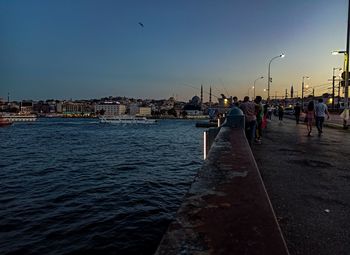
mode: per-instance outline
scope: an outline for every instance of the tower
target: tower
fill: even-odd
[[[201,99],[201,104],[203,104],[203,87],[201,84],[201,94],[200,101]]]
[[[210,85],[209,101],[209,105],[211,106],[212,100],[212,90]]]

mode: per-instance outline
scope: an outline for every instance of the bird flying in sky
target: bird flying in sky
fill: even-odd
[[[142,27],[144,27],[144,24],[141,22],[137,23]]]

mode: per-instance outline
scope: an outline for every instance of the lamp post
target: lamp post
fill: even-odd
[[[348,95],[349,77],[349,58],[348,54],[349,50],[349,40],[347,40],[347,50],[345,51],[334,51],[333,50],[332,55],[344,54],[344,96],[344,108],[345,114],[347,110],[348,111],[349,111],[348,102]],[[343,128],[346,129],[347,127],[347,121],[345,118],[343,121]],[[349,26],[348,28],[348,38],[349,36]],[[349,7],[349,11],[350,13],[350,9]],[[344,115],[346,116],[346,114]]]
[[[267,87],[268,91],[268,97],[267,99],[269,102],[270,98],[270,82],[271,84],[270,69],[271,63],[274,59],[279,58],[283,58],[286,56],[284,55],[286,54],[282,53],[279,55],[274,57],[269,61],[268,70],[268,89]]]
[[[302,79],[302,111],[304,108],[304,80],[305,78],[310,79],[310,77],[308,76],[303,76]]]
[[[254,91],[254,99],[255,97],[255,93],[256,85],[255,84],[257,80],[265,78],[262,76],[258,77],[254,82],[254,87],[253,85]]]
[[[337,70],[341,71],[343,69],[338,67],[333,67],[333,71],[332,82],[332,109],[334,112],[334,108],[335,94],[335,70]]]
[[[255,91],[255,86],[251,87],[248,87],[248,98],[250,95],[250,89],[254,89]],[[255,92],[254,91],[254,93],[255,93]],[[254,98],[253,99],[254,101]]]

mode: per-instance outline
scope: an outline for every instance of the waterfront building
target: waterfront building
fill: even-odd
[[[139,113],[139,105],[135,103],[133,103],[129,105],[129,111],[128,111],[130,115],[135,115]]]
[[[95,110],[96,114],[97,112],[99,113],[103,112],[103,115],[110,116],[122,115],[126,113],[126,106],[121,104],[117,102],[105,102],[95,105]]]
[[[20,112],[22,113],[29,114],[27,113],[32,113],[34,109],[33,108],[34,104],[33,101],[29,100],[23,100],[20,105]]]
[[[44,114],[51,113],[56,113],[57,111],[57,107],[58,103],[54,100],[48,100],[44,101],[40,100],[40,101],[34,103],[33,107],[33,111],[36,113]],[[60,104],[61,108],[60,112],[62,113],[62,104]]]
[[[0,102],[0,111],[2,112],[8,110],[9,107],[8,106],[9,103],[4,101],[1,97]]]
[[[85,102],[81,102],[63,101],[65,102],[61,102],[57,103],[56,108],[58,113],[62,113],[65,115],[73,115],[71,116],[78,115],[90,115],[93,111],[90,104]]]
[[[136,104],[131,104],[129,107],[129,113],[130,115],[143,116],[150,116],[152,111],[151,107],[141,106],[140,106]]]
[[[150,116],[151,114],[151,108],[149,107],[139,107],[139,111],[137,115],[142,116]]]

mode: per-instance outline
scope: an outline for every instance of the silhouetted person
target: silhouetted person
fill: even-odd
[[[314,102],[312,101],[311,100],[308,104],[306,114],[306,121],[308,133],[308,136],[311,136],[312,128],[313,121],[315,113],[314,106]]]
[[[240,107],[242,110],[245,116],[245,132],[249,145],[251,145],[253,140],[255,139],[256,125],[256,110],[255,103],[249,101],[249,97],[247,96],[245,96],[243,101],[240,105]]]
[[[269,105],[268,107],[268,111],[267,115],[269,120],[272,120],[272,116],[273,112],[272,106]]]
[[[263,111],[263,106],[261,102],[262,101],[262,97],[260,96],[256,96],[256,98],[254,101],[256,105],[256,119],[257,123],[256,134],[255,142],[259,144],[261,143],[262,133],[262,129]]]
[[[300,117],[301,111],[301,107],[299,103],[298,102],[294,108],[294,112],[296,120],[296,124],[299,124]]]
[[[278,107],[278,113],[279,121],[283,121],[284,109],[282,105],[280,104]]]
[[[232,107],[239,107],[239,104],[238,99],[235,95],[233,98]]]
[[[318,101],[318,103],[315,108],[316,124],[316,126],[318,130],[318,134],[320,137],[323,132],[323,125],[325,118],[326,114],[329,120],[329,114],[327,105],[323,103],[323,99],[321,97]]]

